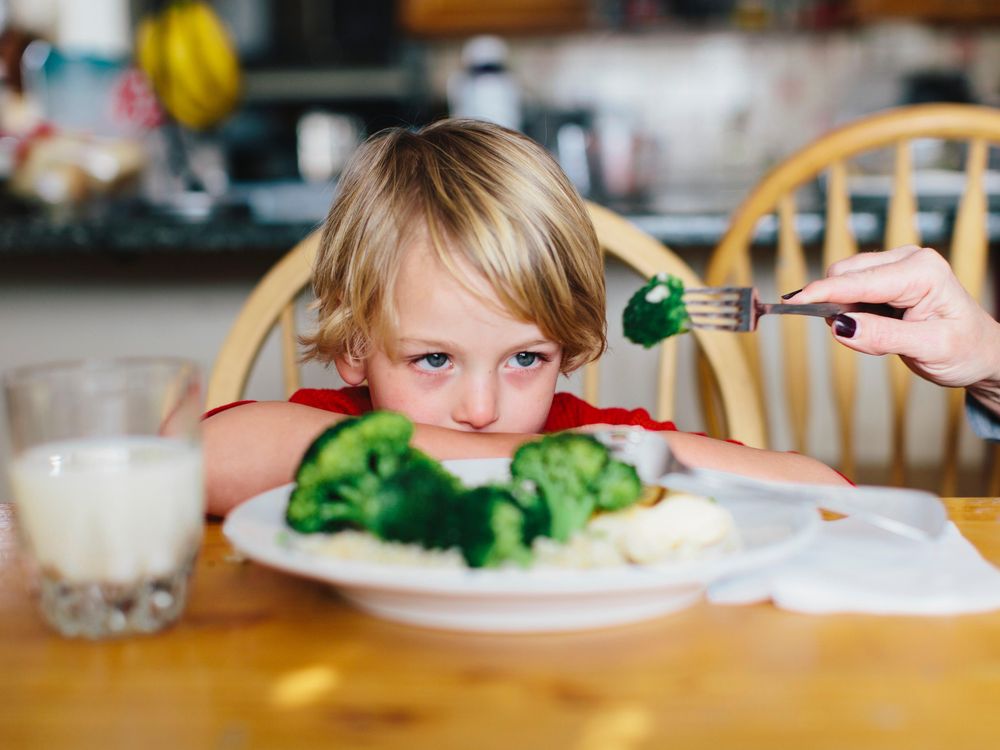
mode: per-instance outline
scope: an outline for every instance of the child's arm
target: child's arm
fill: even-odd
[[[268,489],[290,482],[305,450],[322,431],[346,417],[335,413],[289,402],[259,402],[228,409],[210,417],[203,422],[207,511],[213,515],[224,515],[240,502]],[[471,433],[418,424],[415,429],[413,444],[438,459],[502,457],[510,456],[519,444],[537,436],[496,433]]]
[[[840,474],[816,459],[801,454],[758,449],[690,433],[678,432],[659,432],[669,443],[677,458],[687,465],[715,469],[762,479],[820,484],[848,484],[847,480]]]
[[[203,422],[207,503],[208,513],[223,516],[240,502],[268,489],[292,481],[295,470],[307,447],[324,430],[345,417],[339,414],[299,404],[284,402],[261,402],[247,404],[218,413]],[[799,454],[760,450],[684,432],[661,432],[679,458],[689,465],[720,469],[758,478],[832,484],[845,483],[844,478],[817,460]],[[414,444],[437,459],[510,457],[520,444],[538,436],[533,434],[473,433],[420,424],[415,427]],[[583,429],[590,431],[602,425],[592,425]]]
[[[716,469],[755,478],[782,481],[793,481],[818,484],[846,484],[847,480],[840,474],[816,459],[796,453],[757,449],[697,434],[677,431],[657,431],[666,440],[679,460],[688,466]],[[577,431],[589,432],[620,427],[612,424],[592,424],[577,428]]]

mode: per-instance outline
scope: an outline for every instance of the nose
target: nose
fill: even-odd
[[[484,430],[499,419],[498,401],[499,391],[498,386],[492,373],[486,373],[478,377],[469,377],[464,379],[461,388],[453,413],[453,420],[465,429],[478,430]]]

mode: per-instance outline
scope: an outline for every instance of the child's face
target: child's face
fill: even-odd
[[[473,295],[444,269],[421,239],[405,253],[396,290],[396,308],[399,323],[392,357],[378,341],[366,361],[352,364],[338,359],[337,367],[345,381],[355,386],[367,379],[374,408],[399,411],[417,422],[460,430],[517,433],[538,433],[547,418],[560,369],[562,347],[544,337],[535,325],[519,321],[502,312],[495,294],[480,276],[476,287],[482,296]]]

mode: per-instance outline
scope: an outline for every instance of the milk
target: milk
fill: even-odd
[[[204,510],[202,458],[199,446],[171,438],[139,436],[61,441],[39,445],[18,456],[10,465],[19,523],[43,573],[69,583],[131,583],[172,573],[193,554],[200,541]]]

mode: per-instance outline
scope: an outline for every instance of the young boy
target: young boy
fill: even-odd
[[[395,128],[375,135],[358,150],[343,176],[325,226],[313,274],[319,326],[305,339],[306,357],[333,364],[349,387],[341,390],[300,390],[287,402],[248,403],[213,413],[204,423],[209,512],[220,514],[265,489],[290,481],[306,446],[324,429],[345,416],[376,409],[401,411],[416,423],[415,444],[439,459],[508,456],[521,443],[541,433],[607,423],[634,424],[663,432],[681,460],[761,477],[818,482],[843,482],[833,470],[805,456],[762,451],[677,431],[672,423],[654,423],[644,410],[597,409],[569,394],[555,392],[558,378],[599,357],[606,347],[604,269],[597,239],[583,202],[548,152],[525,136],[488,123],[446,119],[415,132]]]

